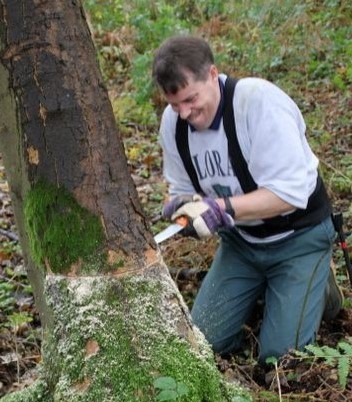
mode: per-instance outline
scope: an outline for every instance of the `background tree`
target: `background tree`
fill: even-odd
[[[41,377],[33,386],[19,393],[3,397],[3,401],[133,401],[170,400],[184,397],[188,401],[228,401],[243,391],[225,386],[213,362],[213,356],[202,335],[193,327],[187,310],[154,242],[141,208],[135,188],[129,174],[121,139],[117,130],[109,99],[96,60],[95,51],[80,1],[59,0],[49,3],[38,0],[4,0],[0,9],[0,131],[1,145],[23,252],[45,331]]]

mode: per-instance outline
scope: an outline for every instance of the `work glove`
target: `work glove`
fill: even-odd
[[[201,196],[195,195],[192,202],[185,203],[172,214],[171,219],[175,220],[183,215],[189,219],[189,225],[192,226],[196,234],[200,238],[204,238],[212,236],[215,233],[221,228],[230,228],[234,226],[234,221],[231,216],[226,213],[222,210],[214,199],[207,197],[202,198]]]
[[[194,195],[191,195],[188,194],[184,195],[180,195],[173,198],[163,206],[162,215],[165,219],[171,220],[172,215],[181,207],[185,204],[193,201],[193,199]]]

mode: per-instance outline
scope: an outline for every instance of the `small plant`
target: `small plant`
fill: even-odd
[[[0,285],[0,306],[1,310],[5,312],[8,309],[15,303],[15,299],[13,295],[13,294],[15,287],[13,284],[6,282],[2,282],[1,280]]]
[[[183,383],[177,382],[174,378],[170,377],[158,377],[154,382],[154,387],[158,390],[158,394],[156,399],[159,401],[175,401],[182,397],[187,395],[189,391],[188,387]]]
[[[295,353],[299,356],[305,358],[311,358],[312,353],[315,358],[323,359],[326,364],[332,367],[337,368],[338,374],[339,383],[342,388],[345,389],[347,382],[347,378],[350,372],[352,364],[352,338],[349,338],[348,341],[343,340],[339,342],[335,348],[327,346],[307,345],[306,348],[309,353],[296,351]]]
[[[9,325],[13,330],[16,333],[22,325],[29,323],[33,321],[33,317],[29,314],[26,312],[18,312],[20,313],[15,312],[9,316],[8,315]]]
[[[8,326],[12,329],[14,333],[14,337],[15,349],[17,360],[16,358],[17,376],[17,381],[20,382],[20,357],[17,338],[17,334],[21,326],[22,326],[33,321],[33,317],[28,314],[29,313],[23,312],[21,312],[17,313],[15,312],[9,316],[8,317],[9,324]]]

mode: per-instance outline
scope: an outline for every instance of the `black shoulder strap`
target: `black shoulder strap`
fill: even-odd
[[[253,179],[248,169],[248,165],[243,155],[238,141],[236,129],[233,105],[233,97],[238,80],[228,77],[225,82],[224,99],[223,123],[228,142],[228,149],[231,165],[244,193],[248,193],[257,189],[257,185]]]
[[[285,216],[278,216],[273,218],[265,219],[263,224],[252,227],[248,226],[237,226],[251,235],[258,237],[265,237],[292,229],[300,229],[320,222],[331,214],[331,204],[327,195],[324,184],[318,175],[317,185],[315,190],[309,199],[306,210],[297,210],[293,213]],[[228,77],[225,83],[223,123],[228,142],[228,151],[230,160],[233,170],[237,177],[244,193],[248,193],[257,189],[257,185],[250,174],[247,163],[242,153],[237,137],[233,106],[233,98],[237,80]],[[176,128],[176,140],[177,148],[186,170],[197,193],[204,194],[199,182],[192,160],[189,149],[188,136],[188,123],[184,120],[178,117]]]
[[[199,182],[191,157],[189,148],[188,133],[188,125],[187,121],[180,118],[180,115],[177,120],[176,129],[176,142],[177,148],[185,168],[195,189],[198,194],[204,194]]]
[[[248,165],[244,158],[238,141],[235,123],[233,104],[233,98],[236,85],[238,81],[228,76],[225,83],[224,96],[224,102],[223,123],[228,142],[228,148],[229,156],[232,168],[238,179],[244,193],[250,192],[257,189],[257,185],[254,181],[248,169]],[[186,170],[197,193],[203,194],[192,160],[189,150],[188,135],[188,123],[179,116],[176,125],[176,142],[177,148]]]

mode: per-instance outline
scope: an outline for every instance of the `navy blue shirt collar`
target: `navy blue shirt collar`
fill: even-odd
[[[220,100],[218,108],[214,118],[211,124],[208,128],[210,130],[218,130],[220,126],[221,120],[223,115],[224,105],[224,84],[219,78],[220,96]],[[195,127],[190,124],[189,124],[191,131],[192,132],[197,131]]]

